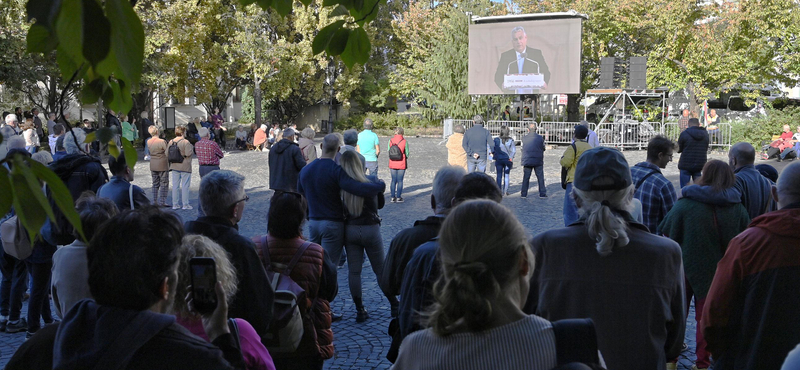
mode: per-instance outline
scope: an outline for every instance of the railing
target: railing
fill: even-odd
[[[574,126],[579,123],[574,122],[542,122],[537,125],[537,133],[542,135],[546,144],[555,144],[568,145],[572,143],[573,137]]]

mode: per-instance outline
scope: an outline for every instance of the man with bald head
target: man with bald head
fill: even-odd
[[[770,211],[775,210],[775,203],[772,198],[771,194],[772,182],[760,174],[754,165],[756,153],[755,149],[750,143],[740,142],[733,145],[729,152],[729,164],[736,175],[736,179],[735,188],[741,192],[742,203],[746,208],[751,219]]]
[[[797,315],[797,308],[800,304],[800,243],[800,163],[794,163],[785,168],[778,181],[777,186],[772,187],[772,196],[777,200],[780,210],[767,213],[752,220],[750,227],[730,241],[724,256],[718,265],[704,308],[704,320],[700,323],[708,348],[716,360],[714,370],[739,369],[779,369],[787,355],[800,341],[800,322]]]

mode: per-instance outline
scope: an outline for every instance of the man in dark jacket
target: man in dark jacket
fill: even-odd
[[[521,193],[521,198],[527,198],[530,177],[533,170],[537,178],[540,198],[546,198],[547,196],[543,171],[543,162],[545,147],[544,138],[536,132],[536,122],[529,123],[528,134],[522,138],[523,149],[522,147],[522,163],[524,171]]]
[[[287,128],[283,133],[283,139],[278,142],[270,149],[268,162],[269,164],[269,188],[275,191],[296,191],[300,171],[307,164],[298,145],[294,141],[295,132],[291,128]]]
[[[752,220],[765,213],[775,210],[776,206],[771,195],[771,191],[773,184],[770,180],[761,175],[754,165],[756,152],[754,147],[749,143],[741,142],[733,145],[729,152],[729,164],[733,169],[736,176],[736,181],[735,185],[736,189],[740,191],[742,204],[745,206]]]
[[[120,211],[124,211],[129,209],[140,208],[150,203],[144,191],[139,186],[131,184],[133,180],[133,170],[127,165],[124,152],[120,154],[117,158],[109,157],[109,169],[112,173],[112,177],[109,182],[100,187],[97,193],[98,197],[110,199],[115,203]]]
[[[244,176],[228,170],[218,170],[207,174],[202,180],[200,186],[200,199],[205,211],[206,216],[200,217],[195,221],[186,222],[186,233],[203,235],[215,241],[225,249],[236,271],[239,282],[238,288],[229,305],[229,317],[246,319],[263,339],[272,317],[274,293],[269,280],[256,252],[254,243],[249,239],[239,234],[237,225],[241,218],[248,198],[244,190]]]
[[[106,127],[116,127],[119,132],[121,133],[121,124],[114,111],[110,109],[109,109],[105,117],[106,121]]]
[[[707,153],[709,145],[709,137],[706,129],[701,127],[697,118],[692,118],[688,120],[688,128],[681,133],[678,140],[678,153],[681,153],[678,165],[680,172],[680,184],[681,188],[687,185],[690,181],[695,182],[700,178],[702,169],[707,161]]]
[[[779,370],[787,355],[800,341],[800,322],[797,318],[797,308],[800,304],[800,251],[798,244],[800,234],[800,164],[794,163],[785,168],[772,192],[779,205],[780,210],[764,214],[751,221],[750,227],[731,240],[724,256],[717,265],[717,269],[707,297],[702,320],[698,328],[703,331],[708,349],[715,359],[714,369]]]
[[[489,144],[493,141],[491,135],[488,130],[483,127],[483,118],[479,115],[475,115],[473,119],[473,126],[465,132],[462,145],[467,155],[467,172],[472,172],[476,171],[485,172],[488,155],[488,151],[490,151]]]
[[[245,365],[241,352],[228,328],[226,298],[220,284],[216,288],[218,304],[214,312],[202,323],[210,342],[197,337],[175,321],[175,316],[167,313],[174,299],[185,299],[175,296],[179,250],[184,232],[177,216],[154,207],[146,207],[117,215],[102,226],[94,236],[87,250],[90,292],[94,298],[78,302],[60,324],[47,326],[40,330],[20,347],[8,363],[6,369],[36,370],[41,369],[197,369],[244,369]],[[135,232],[120,232],[128,229]]]

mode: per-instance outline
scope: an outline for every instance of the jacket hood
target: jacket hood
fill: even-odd
[[[133,356],[141,347],[162,330],[175,322],[174,316],[155,313],[151,311],[137,311],[97,305],[93,300],[88,299],[77,303],[67,314],[57,330],[53,351],[53,369],[63,370],[74,369],[110,369],[125,368]]]
[[[684,131],[686,132],[695,140],[703,140],[706,136],[707,134],[706,129],[698,126],[691,126],[693,127],[689,127]]]
[[[274,151],[279,154],[283,153],[286,150],[291,146],[294,145],[298,145],[292,142],[287,139],[283,139],[278,142],[278,143],[274,144],[270,151]]]
[[[748,227],[756,227],[764,229],[771,233],[785,237],[790,237],[796,239],[800,239],[800,230],[797,226],[800,222],[800,203],[795,203],[782,209],[764,214],[753,219]]]
[[[720,206],[729,206],[741,203],[741,192],[733,187],[720,191],[713,189],[709,186],[690,185],[683,188],[681,191],[683,197],[697,201],[706,204]]]
[[[54,171],[56,175],[63,179],[67,177],[72,172],[79,167],[91,162],[95,162],[101,164],[100,160],[94,157],[80,153],[74,153],[72,154],[68,154],[50,165],[50,169]]]
[[[304,148],[310,145],[312,145],[314,144],[313,140],[308,139],[303,137],[298,140],[298,145],[302,148]]]

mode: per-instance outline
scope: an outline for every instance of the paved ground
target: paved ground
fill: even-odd
[[[344,314],[344,319],[332,325],[335,335],[336,357],[326,362],[326,369],[386,369],[391,365],[384,359],[390,343],[386,330],[389,320],[389,305],[378,289],[375,277],[367,261],[364,267],[363,278],[364,302],[370,312],[370,320],[361,324],[355,323],[355,309],[348,290],[346,268],[339,270],[340,294],[332,305],[335,311]],[[412,225],[415,220],[431,215],[430,202],[431,182],[437,169],[446,164],[447,150],[435,138],[408,138],[411,151],[403,196],[407,202],[400,204],[387,204],[380,214],[383,219],[382,232],[384,246],[388,249],[391,238],[399,231]],[[532,178],[531,197],[522,200],[519,196],[523,171],[518,168],[512,170],[510,196],[503,200],[503,204],[511,208],[532,235],[562,225],[562,205],[564,193],[559,184],[560,169],[558,159],[564,151],[564,147],[546,151],[545,172],[548,199],[538,199],[535,182]],[[239,172],[246,176],[246,190],[250,198],[240,228],[242,234],[249,237],[266,233],[266,218],[269,200],[267,153],[253,152],[228,152],[222,162],[221,168]],[[13,334],[0,333],[0,366],[4,366],[13,352],[23,341],[25,333]],[[680,368],[689,370],[693,362],[695,325],[693,309],[687,325],[686,342],[690,348],[681,355]],[[152,196],[148,162],[140,162],[136,167],[136,184],[144,188],[148,196]],[[191,204],[196,208],[199,183],[197,161],[193,160],[193,176],[191,184]],[[675,161],[665,171],[665,175],[678,186],[678,172],[676,165],[679,155],[675,154]],[[625,155],[631,165],[643,161],[646,153],[639,151],[626,151]],[[389,183],[388,159],[385,155],[380,158],[379,176]],[[188,211],[177,212],[185,220],[196,218],[196,210]],[[726,159],[725,154],[715,153],[711,158]],[[381,138],[383,146],[388,138]]]

